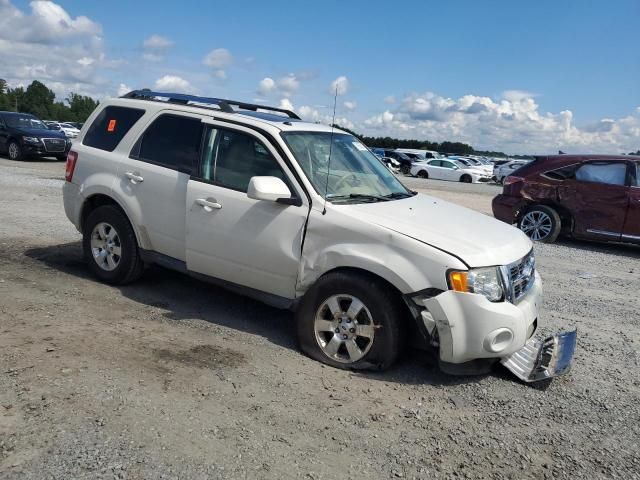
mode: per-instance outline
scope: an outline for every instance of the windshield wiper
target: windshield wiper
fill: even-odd
[[[411,197],[417,194],[417,192],[409,191],[411,192],[394,192],[390,194],[384,196],[385,198],[390,199],[398,199]]]
[[[331,201],[336,200],[342,200],[357,199],[377,201],[389,201],[390,199],[389,197],[385,196],[372,195],[368,194],[350,193],[352,194],[344,195],[328,196],[327,199]]]

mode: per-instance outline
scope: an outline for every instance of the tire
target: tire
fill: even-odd
[[[520,218],[518,222],[518,226],[531,240],[546,243],[552,243],[556,241],[561,231],[562,226],[560,217],[557,212],[553,208],[543,205],[534,205],[526,210]]]
[[[114,285],[122,285],[133,282],[140,277],[143,271],[144,264],[139,254],[138,247],[134,231],[126,216],[118,207],[111,205],[104,205],[97,208],[90,213],[84,223],[83,230],[83,251],[85,259],[90,269],[97,278],[106,283]]]
[[[428,172],[424,170],[420,170],[417,174],[417,176],[424,179],[428,179],[429,177]]]
[[[404,347],[406,331],[404,320],[405,313],[400,298],[393,293],[389,287],[371,275],[346,272],[333,272],[321,277],[305,295],[296,313],[298,342],[302,351],[310,357],[321,362],[340,369],[384,370],[394,363]],[[354,305],[359,305],[354,301],[360,301],[362,305],[355,316],[349,314],[349,309]],[[332,343],[336,354],[332,356],[328,352],[331,348]],[[331,299],[336,300],[333,310],[328,306],[332,304]],[[335,310],[340,317],[331,314]],[[354,344],[358,350],[353,349]]]
[[[472,178],[470,175],[466,174],[465,174],[460,177],[460,182],[465,183],[472,183]]]
[[[404,164],[403,163],[400,167],[400,172],[405,175],[408,175],[410,172],[410,168],[408,165]]]
[[[23,160],[23,155],[22,150],[19,144],[15,140],[11,140],[8,145],[7,155],[10,160],[19,161]]]

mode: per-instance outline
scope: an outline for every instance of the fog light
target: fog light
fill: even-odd
[[[493,331],[486,336],[483,343],[484,349],[489,352],[496,353],[504,351],[511,343],[513,339],[513,333],[510,329],[506,328],[501,328]]]

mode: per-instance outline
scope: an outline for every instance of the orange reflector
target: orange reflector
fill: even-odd
[[[116,127],[116,120],[114,119],[110,119],[107,128],[108,133],[109,132],[114,132]]]
[[[468,292],[467,281],[468,283],[468,272],[464,271],[454,271],[449,274],[450,286],[455,291],[464,292]]]

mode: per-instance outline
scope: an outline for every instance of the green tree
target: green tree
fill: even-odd
[[[55,93],[49,89],[42,83],[36,80],[34,80],[27,88],[19,108],[19,111],[32,114],[42,119],[51,118],[50,116],[53,112],[53,106],[55,98]]]
[[[98,102],[90,97],[81,95],[71,92],[66,100],[69,105],[69,110],[73,119],[69,120],[75,121],[84,122],[93,111],[98,106]]]

